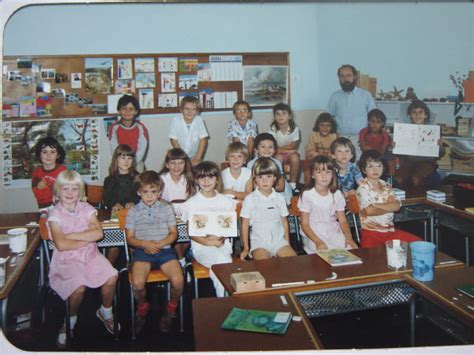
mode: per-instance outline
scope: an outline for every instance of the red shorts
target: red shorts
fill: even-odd
[[[422,239],[408,232],[401,230],[397,229],[393,232],[381,232],[369,230],[361,229],[361,248],[369,248],[378,246],[385,245],[385,241],[397,239],[408,242],[422,241]]]

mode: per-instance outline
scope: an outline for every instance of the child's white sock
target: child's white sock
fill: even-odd
[[[69,317],[70,326],[71,330],[73,330],[76,324],[77,320],[77,315],[74,315]]]
[[[104,307],[104,305],[101,305],[100,310],[101,315],[105,318],[103,319],[109,319],[113,316],[112,307],[113,306],[106,308],[108,307]]]
[[[186,263],[186,259],[184,257],[180,259],[178,259],[178,260],[182,268],[184,268]]]
[[[292,189],[295,189],[296,187],[296,183],[295,182],[291,182],[289,183]]]

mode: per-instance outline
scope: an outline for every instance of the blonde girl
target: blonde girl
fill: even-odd
[[[305,187],[298,201],[298,207],[301,213],[301,223],[303,238],[303,247],[307,254],[314,254],[318,250],[338,248],[358,248],[352,237],[351,232],[345,214],[345,199],[343,194],[337,188],[335,169],[335,162],[329,158],[324,156],[318,156],[310,162],[311,179],[310,183]]]
[[[96,312],[98,319],[102,321],[107,331],[113,335],[115,331],[112,308],[112,304],[117,280],[117,271],[99,251],[95,242],[103,238],[102,228],[97,216],[97,212],[94,207],[85,202],[84,183],[80,175],[76,171],[66,170],[59,174],[53,189],[53,193],[57,202],[47,221],[50,238],[54,241],[55,247],[50,265],[49,278],[51,288],[64,300],[68,299],[69,307],[71,331],[73,330],[77,320],[77,313],[87,287],[95,288],[101,287],[102,305]],[[58,347],[63,348],[66,344],[66,327],[64,322],[58,333],[57,342]]]

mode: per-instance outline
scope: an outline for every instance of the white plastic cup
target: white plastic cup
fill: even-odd
[[[27,241],[27,234],[28,230],[25,228],[14,228],[16,229],[11,229],[7,231],[7,233],[9,237],[9,244],[10,250],[14,253],[23,253],[26,251]]]
[[[386,247],[387,261],[387,265],[389,269],[396,270],[402,269],[406,268],[407,262],[408,243],[404,241],[398,240],[389,240],[385,242]]]

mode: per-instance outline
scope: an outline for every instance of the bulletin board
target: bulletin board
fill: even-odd
[[[14,57],[5,57],[3,72],[3,120],[5,121],[104,116],[116,114],[117,101],[124,94],[134,95],[139,99],[142,114],[174,113],[179,111],[178,106],[182,97],[191,95],[199,98],[204,111],[230,110],[235,101],[244,99],[254,108],[268,108],[280,102],[290,103],[289,52],[269,52],[267,53],[193,53],[86,55]]]

